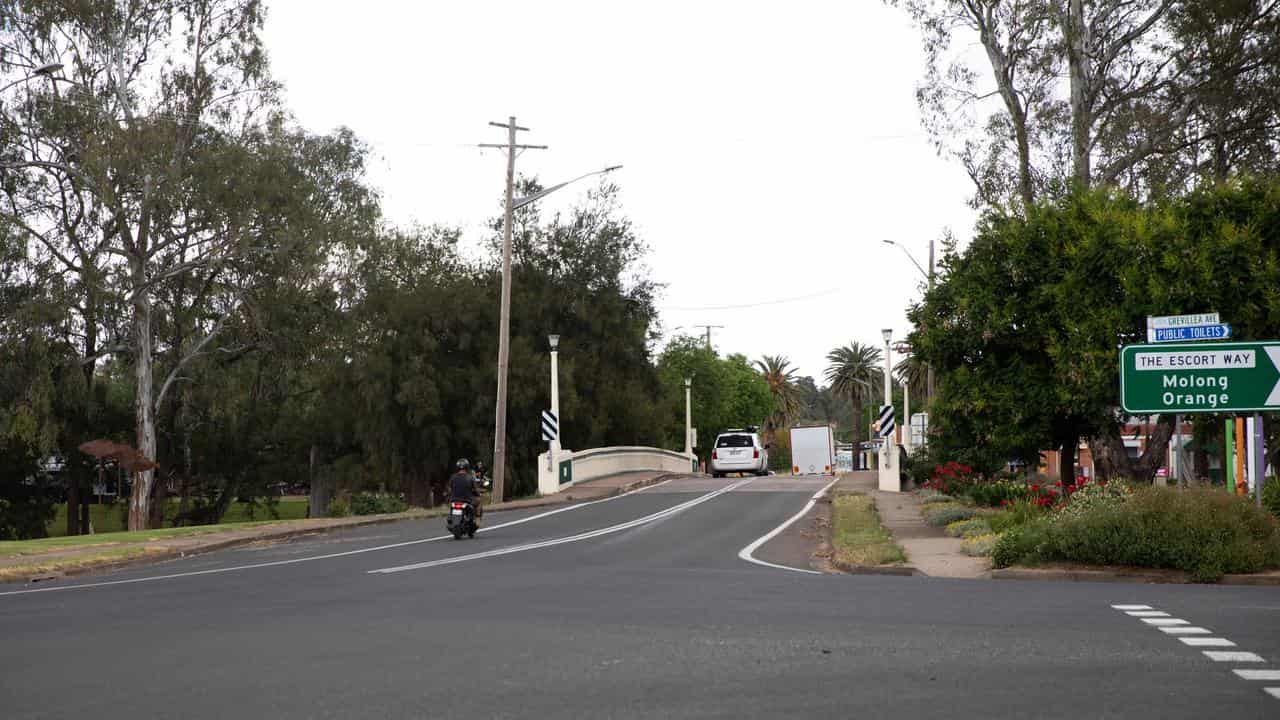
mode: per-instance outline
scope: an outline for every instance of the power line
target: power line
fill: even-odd
[[[716,306],[684,307],[663,306],[663,309],[677,311],[708,311],[741,309],[782,304],[818,298],[831,295],[839,292],[840,288],[832,288],[827,290],[807,295],[788,298],[750,303]]]

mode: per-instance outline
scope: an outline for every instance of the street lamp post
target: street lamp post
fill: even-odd
[[[505,459],[510,320],[512,219],[513,211],[530,204],[569,184],[585,178],[611,172],[622,166],[612,166],[577,177],[523,198],[513,198],[514,176],[515,133],[518,128],[513,117],[508,128],[509,132],[506,207],[504,218],[502,285],[500,300],[498,371],[495,416],[493,467],[493,498],[500,503],[505,497]]]
[[[551,387],[551,413],[555,417],[557,425],[557,434],[550,442],[549,450],[553,466],[558,461],[558,457],[561,447],[560,435],[563,427],[563,420],[560,416],[558,385],[558,354],[559,334],[550,334],[548,338],[550,349]]]
[[[895,241],[886,239],[881,242],[899,247],[907,256],[927,281],[927,290],[932,291],[934,287],[935,275],[934,248],[934,239],[929,240],[928,272],[924,270],[907,249]],[[932,399],[935,393],[934,372],[931,364],[926,364],[926,383],[925,392],[927,401]]]
[[[883,491],[900,491],[900,482],[897,469],[897,448],[892,434],[884,435],[882,430],[883,441],[879,471],[879,489]],[[891,378],[892,368],[891,349],[892,329],[883,329],[882,334],[885,345],[884,351],[885,355],[884,384],[884,406],[892,408],[892,397]]]
[[[692,382],[691,378],[687,377],[683,379],[686,393],[685,442],[685,454],[691,457],[693,456],[691,416],[691,386]]]

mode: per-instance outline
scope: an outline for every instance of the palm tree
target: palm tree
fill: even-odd
[[[787,426],[796,419],[800,411],[799,389],[796,384],[795,369],[790,367],[790,361],[784,356],[771,356],[766,355],[754,363],[768,384],[773,400],[773,411],[766,419],[766,444],[773,445],[777,428]]]
[[[906,388],[914,395],[913,402],[918,398],[927,399],[927,365],[919,360],[913,355],[908,355],[894,366],[894,372],[895,380],[902,386]]]
[[[855,444],[862,440],[861,418],[864,405],[873,399],[876,386],[883,382],[883,371],[880,367],[883,358],[881,350],[873,346],[852,342],[847,346],[838,347],[829,352],[827,356],[829,364],[824,377],[835,392],[849,395],[853,404],[853,440]]]

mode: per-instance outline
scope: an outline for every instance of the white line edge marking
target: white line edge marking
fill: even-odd
[[[655,513],[615,525],[570,536],[512,546],[476,553],[405,565],[365,571],[369,574],[389,574],[423,569],[495,557],[576,542],[615,533],[665,518],[697,505],[752,482],[752,478],[740,481]]]
[[[4,596],[102,587],[225,573],[260,568],[281,566],[348,556],[450,539],[452,534],[433,537],[336,553],[245,565],[110,581],[65,585],[0,592],[0,597]],[[673,479],[669,479],[614,496],[572,505],[501,524],[479,528],[477,532],[514,526],[553,515],[621,498],[669,483]]]
[[[1172,626],[1170,627],[1158,627],[1159,630],[1167,634],[1174,635],[1188,634],[1201,635],[1213,634],[1209,629],[1195,626]]]
[[[1268,687],[1264,688],[1264,692],[1275,698],[1280,699],[1280,687]]]
[[[1232,671],[1238,676],[1246,680],[1261,680],[1265,681],[1280,680],[1280,670],[1265,670],[1243,669],[1237,669]]]
[[[1185,637],[1178,639],[1185,644],[1192,647],[1235,647],[1236,643],[1225,638],[1207,637]]]
[[[765,535],[752,542],[737,554],[740,559],[759,565],[774,568],[809,574],[823,574],[812,569],[798,568],[771,563],[754,558],[753,553],[762,545],[775,537],[792,524],[800,519],[810,511],[821,496],[840,479],[836,478],[812,496],[808,502],[799,512]]]
[[[1243,662],[1258,663],[1265,662],[1264,658],[1252,652],[1240,651],[1215,651],[1208,650],[1202,651],[1205,656],[1216,662]]]
[[[1114,609],[1123,611],[1132,610],[1149,610],[1153,609],[1150,605],[1128,604],[1118,604],[1110,606]]]

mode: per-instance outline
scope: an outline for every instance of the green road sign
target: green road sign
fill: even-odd
[[[1121,351],[1121,406],[1130,414],[1224,412],[1280,410],[1280,341],[1125,346]]]

